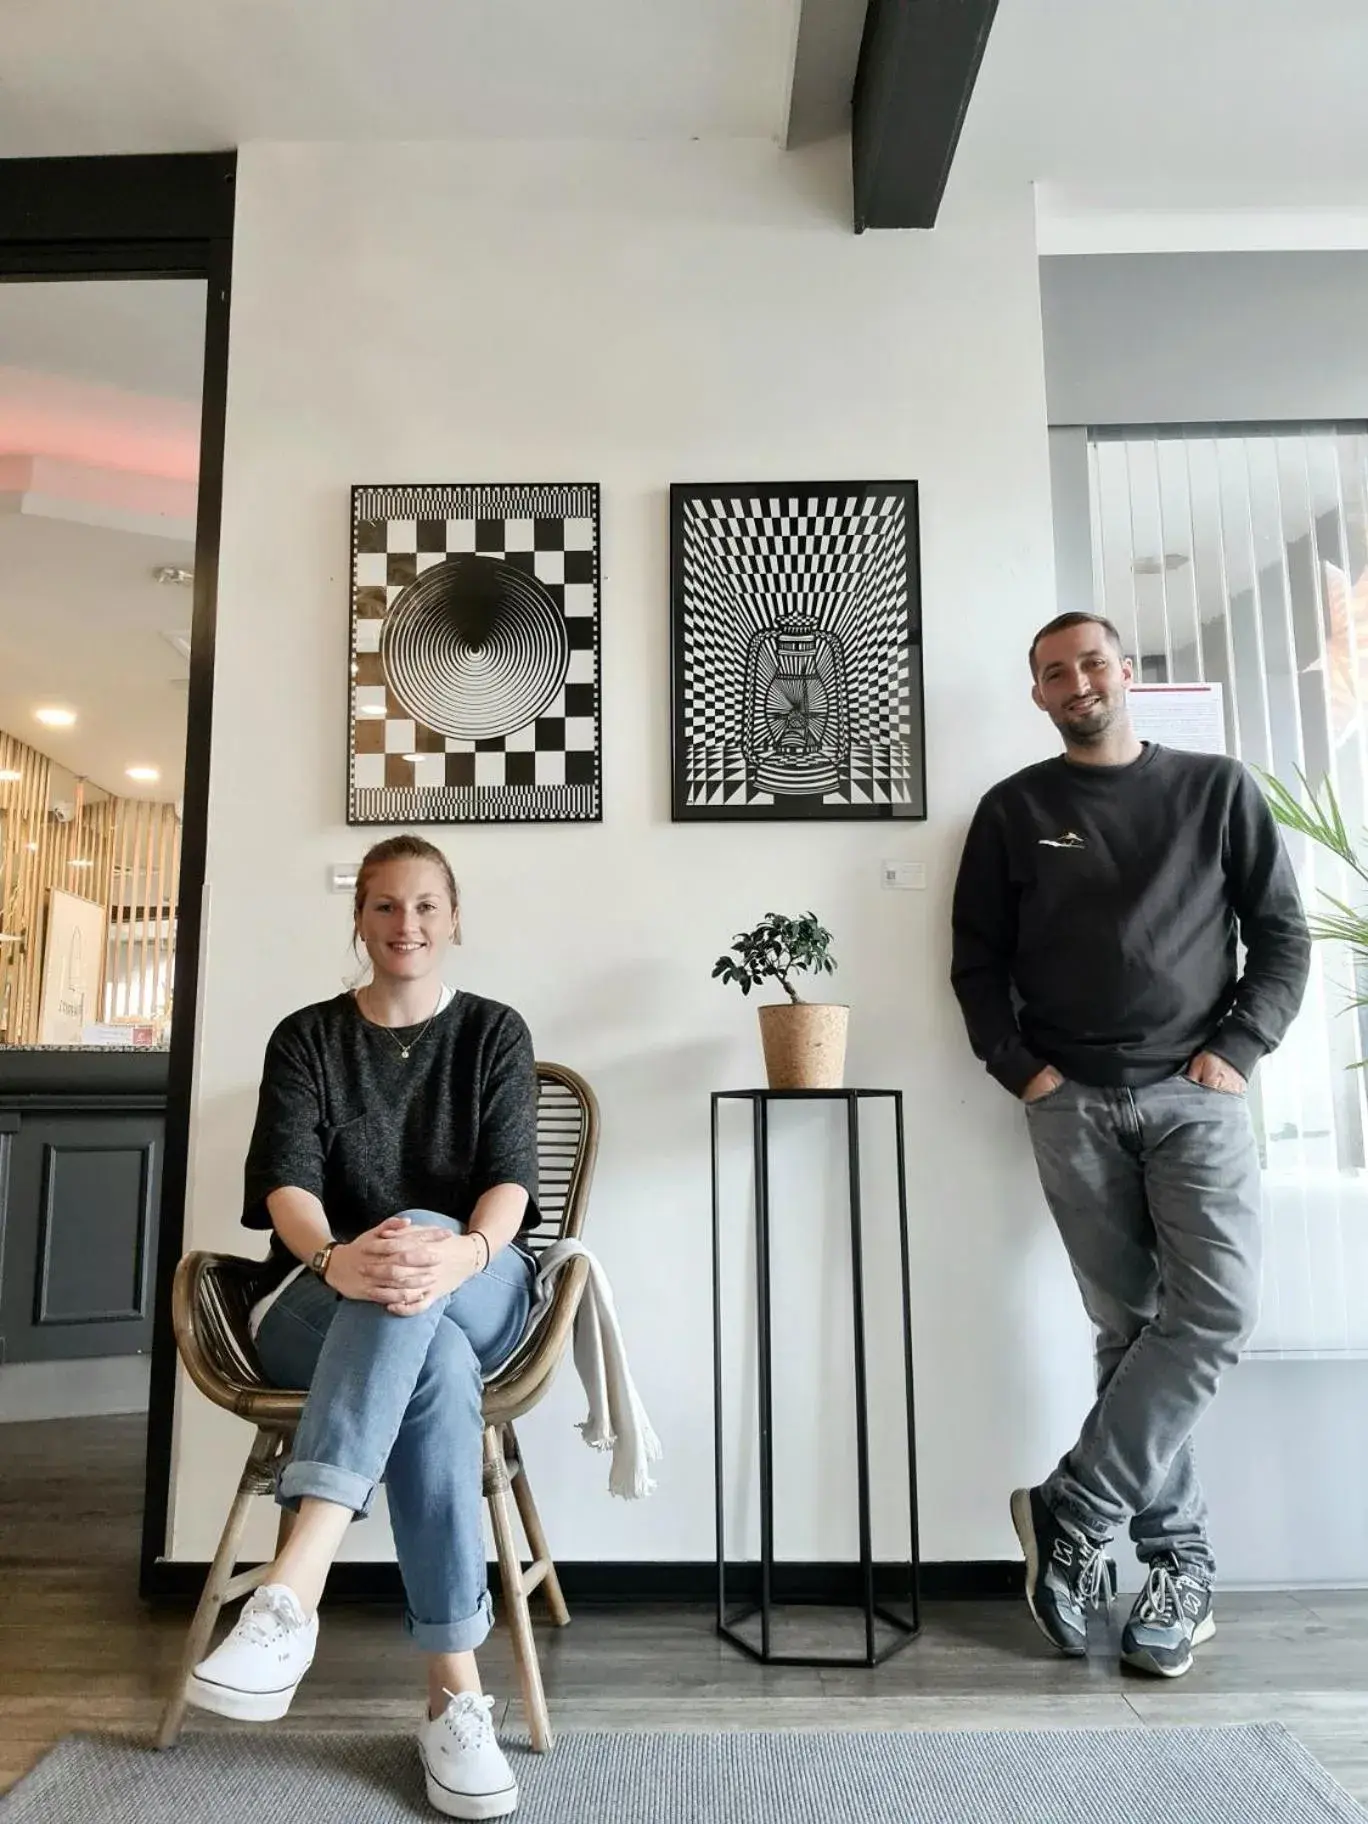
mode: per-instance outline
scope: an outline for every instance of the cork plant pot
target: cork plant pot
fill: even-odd
[[[761,1006],[758,1011],[768,1084],[771,1089],[800,1089],[839,1088],[843,1085],[849,1006],[800,1002]]]

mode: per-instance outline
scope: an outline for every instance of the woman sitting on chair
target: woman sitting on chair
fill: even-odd
[[[277,1498],[296,1515],[282,1549],[225,1641],[194,1669],[188,1700],[224,1716],[260,1722],[284,1716],[315,1651],[318,1603],[332,1562],[352,1517],[365,1514],[383,1480],[406,1599],[406,1630],[428,1657],[428,1713],[418,1741],[431,1803],[447,1816],[478,1820],[506,1815],[517,1807],[517,1783],[495,1737],[474,1656],[492,1626],[482,1518],[482,1382],[520,1343],[529,1314],[535,1270],[515,1239],[536,1222],[536,1082],[529,1031],[512,1009],[444,986],[441,966],[458,929],[457,889],[442,851],[417,836],[402,835],[372,847],[359,868],[354,930],[374,969],[363,988],[291,1014],[270,1038],[246,1172],[245,1225],[271,1228],[281,1283],[251,1313],[260,1362],[274,1386],[309,1389]]]

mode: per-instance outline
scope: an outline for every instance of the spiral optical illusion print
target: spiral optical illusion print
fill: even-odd
[[[676,821],[920,818],[926,815],[917,503],[916,483],[839,482],[671,488],[673,660],[673,814]]]
[[[509,736],[545,711],[565,681],[570,655],[564,615],[541,583],[500,559],[458,553],[427,569],[402,593],[381,626],[381,664],[395,697],[415,719],[448,736],[475,740]]]
[[[599,489],[586,485],[360,487],[353,490],[353,592],[349,823],[596,821],[601,815],[598,551]]]

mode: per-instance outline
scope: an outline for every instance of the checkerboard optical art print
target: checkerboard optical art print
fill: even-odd
[[[672,487],[671,496],[673,663],[673,813],[675,820],[923,818],[926,814],[917,499],[916,483],[839,482]]]
[[[353,489],[349,823],[394,825],[475,822],[592,821],[601,818],[601,742],[598,487],[588,485],[364,486]]]

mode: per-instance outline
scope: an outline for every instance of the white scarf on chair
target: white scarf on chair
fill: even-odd
[[[540,1256],[528,1328],[536,1326],[549,1308],[558,1276],[571,1259],[584,1258],[590,1273],[573,1324],[573,1357],[588,1400],[588,1416],[578,1427],[590,1447],[614,1452],[609,1485],[611,1494],[631,1499],[643,1498],[656,1488],[648,1466],[661,1458],[661,1448],[631,1376],[608,1277],[593,1254],[578,1240],[566,1239],[552,1244]]]

